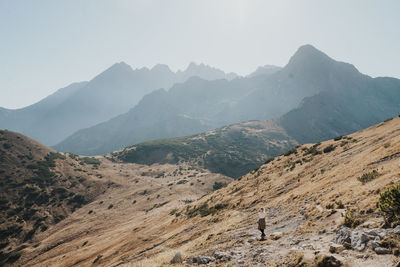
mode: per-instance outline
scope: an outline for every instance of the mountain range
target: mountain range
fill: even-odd
[[[232,177],[239,177],[265,162],[268,158],[278,156],[290,148],[303,143],[319,142],[350,133],[363,129],[386,119],[396,116],[400,113],[400,80],[393,78],[373,78],[362,74],[353,66],[349,64],[335,61],[310,46],[301,47],[285,68],[269,77],[270,79],[278,77],[282,88],[293,88],[285,84],[298,84],[300,88],[305,88],[318,93],[304,98],[298,107],[272,120],[253,121],[231,125],[207,132],[191,136],[145,142],[128,147],[121,151],[113,153],[118,159],[129,162],[135,162],[148,164],[161,163],[189,162]],[[258,106],[263,106],[259,101]]]
[[[209,81],[196,77],[191,78],[184,83],[174,85],[168,91],[164,90],[155,91],[147,95],[133,108],[126,113],[108,121],[89,128],[78,131],[54,147],[57,150],[86,155],[104,154],[141,142],[163,138],[182,136],[198,133],[227,125],[253,120],[260,120],[271,119],[282,115],[297,107],[305,97],[310,97],[325,91],[337,90],[342,85],[329,82],[333,80],[351,80],[351,76],[362,75],[353,67],[349,64],[335,61],[309,44],[298,49],[284,68],[280,68],[268,66],[260,68],[253,74],[228,81],[224,79]]]
[[[237,75],[233,73],[226,74],[222,71],[203,64],[191,63],[185,71],[172,72],[167,65],[159,64],[150,69],[146,68],[133,69],[123,61],[115,64],[88,82],[75,83],[61,89],[42,100],[28,107],[13,110],[0,108],[0,128],[16,131],[27,135],[47,145],[55,145],[80,129],[90,127],[124,113],[137,104],[144,95],[161,88],[167,89],[176,83],[180,83],[195,75],[204,79],[234,79]]]

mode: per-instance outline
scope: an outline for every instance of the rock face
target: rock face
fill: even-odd
[[[365,234],[361,231],[352,231],[351,234],[351,245],[352,249],[360,251],[362,251],[365,249],[366,245],[370,238]]]
[[[180,252],[177,252],[171,260],[170,263],[172,264],[181,263],[182,261],[182,256]]]
[[[346,247],[350,247],[351,245],[351,229],[343,226],[344,227],[339,228],[336,234],[336,237],[334,241],[336,244],[340,244]]]

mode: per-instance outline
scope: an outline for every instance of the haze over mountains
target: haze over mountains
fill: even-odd
[[[157,162],[164,163],[189,162],[232,177],[238,177],[257,167],[269,158],[274,157],[284,152],[289,148],[302,143],[318,142],[363,129],[400,113],[400,80],[392,78],[372,78],[362,74],[353,66],[349,64],[335,61],[310,46],[303,46],[292,58],[287,66],[280,71],[270,76],[270,80],[275,79],[280,82],[277,86],[283,90],[295,84],[302,88],[307,88],[311,91],[319,92],[312,96],[305,97],[298,107],[273,120],[241,123],[193,136],[159,140],[138,144],[115,154],[119,159],[129,162],[152,164]],[[262,99],[256,104],[262,106]],[[255,97],[253,103],[257,101]]]
[[[291,144],[320,141],[359,130],[399,113],[400,80],[392,78],[373,78],[362,74],[351,64],[335,61],[309,44],[299,48],[284,68],[265,67],[248,76],[231,80],[220,80],[208,81],[198,78],[192,78],[184,83],[174,85],[169,91],[159,90],[145,96],[138,104],[127,113],[90,128],[78,131],[56,146],[56,150],[67,151],[87,155],[101,154],[114,151],[130,145],[150,140],[194,134],[231,124],[252,120],[261,120],[279,118],[273,123],[283,135],[275,135],[271,138],[268,128],[261,128],[255,135],[252,126],[242,125],[231,128],[241,132],[243,144],[231,153],[243,152],[247,150],[258,151],[263,155],[255,160],[251,157],[246,159],[253,163],[233,176],[242,175],[269,157],[278,155],[288,148],[287,144]],[[156,158],[164,162],[175,162],[180,159],[192,161],[199,156],[197,147],[191,141],[185,146],[187,158],[171,157],[171,152],[165,151],[165,147],[161,148],[152,147],[157,156],[145,153],[148,157],[145,162],[157,162]],[[201,146],[204,150],[201,157],[213,157],[208,151],[215,151],[215,147],[222,147],[206,140],[212,135],[206,134],[206,138],[194,137],[197,143],[204,141]],[[276,139],[285,140],[286,145],[278,145],[278,148],[264,150],[266,143],[276,143]],[[226,146],[236,146],[236,137],[229,142],[225,137],[218,142],[225,144],[224,151],[230,151]],[[192,138],[180,138],[185,143]],[[157,146],[163,146],[162,141],[156,141]],[[240,156],[237,161],[244,162],[244,157]],[[167,160],[160,155],[169,155]]]
[[[159,64],[150,69],[146,68],[134,69],[122,62],[115,64],[88,82],[75,83],[59,90],[55,93],[32,105],[24,108],[13,110],[0,108],[0,128],[21,132],[47,145],[53,145],[61,141],[76,131],[80,129],[92,126],[105,121],[126,112],[137,104],[144,95],[161,88],[168,88],[177,83],[186,81],[189,77],[196,76],[206,79],[232,79],[238,75],[232,73],[226,74],[222,71],[203,64],[191,63],[186,70],[174,72],[170,70],[168,66]]]

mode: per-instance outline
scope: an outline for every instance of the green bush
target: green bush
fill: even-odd
[[[389,187],[385,192],[384,192],[380,194],[379,200],[377,204],[377,207],[384,217],[386,222],[389,223],[396,223],[400,222],[400,184]]]
[[[357,219],[355,213],[353,211],[349,210],[348,209],[345,213],[344,218],[344,223],[343,223],[345,226],[353,228],[359,225],[360,224],[360,220]]]
[[[334,150],[335,150],[336,146],[335,146],[331,144],[331,145],[328,146],[323,149],[324,154],[325,153],[328,153]]]
[[[5,149],[8,149],[12,147],[12,145],[8,143],[4,143],[3,146]]]
[[[214,191],[222,188],[227,186],[227,183],[221,182],[214,182],[213,189]]]
[[[316,148],[322,143],[317,143],[315,144],[311,147],[305,150],[304,156],[305,155],[306,155],[310,154],[314,156],[320,154],[321,154],[323,153]]]
[[[91,157],[84,157],[80,159],[80,163],[93,165],[97,166],[101,164],[101,161],[98,159]]]
[[[201,217],[204,217],[209,215],[212,214],[212,215],[225,208],[228,207],[228,204],[223,204],[221,203],[211,207],[210,206],[209,208],[207,203],[203,203],[201,206],[197,207],[195,205],[192,209],[190,206],[187,206],[187,210],[186,215],[190,218],[200,214]]]
[[[289,156],[293,154],[296,154],[297,152],[297,148],[294,148],[290,149],[282,154],[285,156]]]
[[[342,134],[341,136],[338,136],[334,138],[334,141],[338,141],[342,139],[343,138]]]
[[[368,173],[364,173],[361,177],[358,177],[358,180],[364,184],[375,179],[376,178],[380,175],[376,170],[372,170],[374,171]]]

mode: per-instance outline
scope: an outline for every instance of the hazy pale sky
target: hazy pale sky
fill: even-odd
[[[174,0],[69,0],[64,1],[46,0],[0,0],[0,107],[17,108],[31,104],[73,82],[89,80],[116,62],[124,61],[133,67],[152,66],[158,63],[168,64],[173,70],[185,68],[189,62],[202,62],[215,67],[245,75],[256,69],[259,65],[272,64],[283,66],[299,46],[309,43],[336,59],[354,64],[360,71],[372,76],[392,76],[400,79],[400,0],[337,0],[333,1],[315,0]]]

